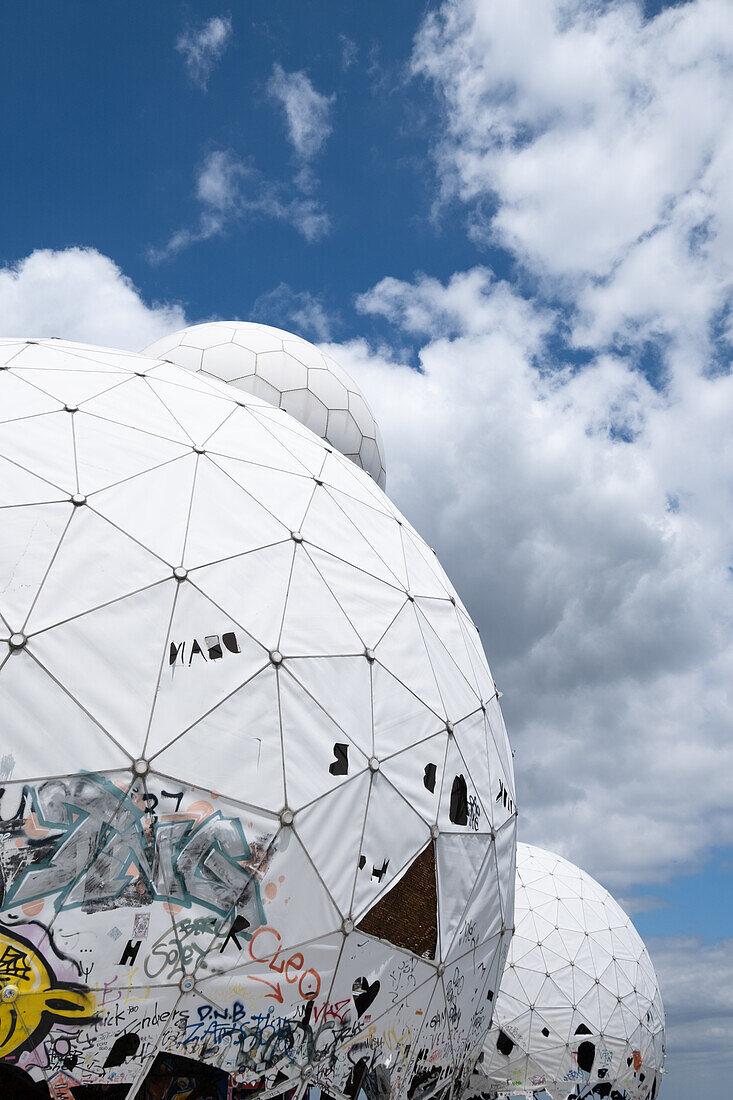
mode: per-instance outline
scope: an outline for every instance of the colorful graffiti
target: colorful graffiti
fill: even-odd
[[[74,1024],[81,1022],[91,1023],[95,1018],[96,1003],[93,995],[81,984],[62,983],[57,980],[50,966],[33,943],[15,931],[0,925],[0,1058],[35,1047],[57,1023]]]
[[[222,916],[238,912],[253,929],[265,921],[257,881],[245,864],[253,858],[240,821],[215,811],[203,820],[179,812],[183,791],[156,794],[125,791],[98,774],[48,780],[37,787],[24,786],[20,805],[13,818],[0,822],[0,835],[17,843],[3,850],[3,908],[53,896],[56,911],[81,907],[86,913],[124,905],[138,907],[158,900],[189,908],[195,902]],[[171,812],[162,812],[167,799],[171,804]],[[29,817],[35,834],[28,835]]]

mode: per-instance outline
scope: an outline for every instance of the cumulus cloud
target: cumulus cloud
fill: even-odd
[[[702,858],[710,845],[733,842],[733,820],[728,777],[733,766],[733,648],[731,636],[733,535],[720,516],[729,513],[733,485],[733,376],[702,373],[662,394],[650,384],[631,358],[600,351],[583,370],[556,359],[565,316],[535,305],[481,268],[455,275],[446,285],[424,276],[409,283],[386,278],[358,301],[362,311],[383,315],[418,342],[421,373],[358,340],[328,349],[360,382],[382,427],[388,456],[391,495],[436,549],[482,630],[515,748],[521,823],[525,838],[560,851],[616,888],[654,881]]]
[[[90,248],[70,248],[62,251],[38,250],[16,263],[0,269],[0,330],[5,336],[52,337],[135,350],[187,324],[184,312],[179,304],[146,304],[135,286],[109,258]]]
[[[192,81],[205,91],[207,87],[209,77],[214,66],[224,53],[232,38],[232,24],[231,15],[213,17],[199,27],[186,29],[178,38],[175,44],[176,50],[183,55],[188,74]]]
[[[646,340],[670,326],[699,340],[718,313],[728,310],[733,284],[733,214],[729,200],[733,137],[728,121],[733,110],[733,25],[729,0],[699,0],[669,7],[651,19],[645,19],[640,4],[612,0],[608,3],[518,0],[507,6],[478,0],[449,0],[420,27],[412,62],[414,72],[432,81],[444,109],[444,125],[435,146],[443,192],[468,204],[474,237],[510,248],[522,263],[550,282],[552,293],[565,293],[576,310],[575,339],[583,344]]]
[[[335,95],[327,96],[317,91],[304,71],[288,73],[279,64],[275,64],[268,85],[269,94],[280,106],[284,114],[289,141],[297,155],[305,161],[312,159],[322,149],[332,130],[331,116]]]
[[[194,225],[176,230],[165,244],[148,250],[148,259],[155,264],[171,258],[190,246],[223,234],[235,223],[263,217],[288,223],[310,243],[327,234],[330,228],[330,219],[317,200],[293,184],[269,180],[250,162],[242,160],[229,150],[216,150],[207,155],[197,171],[195,193],[200,207],[198,219]]]

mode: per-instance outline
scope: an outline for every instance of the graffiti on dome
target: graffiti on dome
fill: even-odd
[[[58,981],[50,962],[43,955],[44,946],[48,956],[53,955],[50,937],[41,925],[27,925],[24,936],[17,929],[0,925],[0,1059],[34,1047],[46,1036],[55,1024],[71,1027],[80,1022],[89,1023],[95,1019],[96,1005],[94,997],[84,984],[73,981]]]
[[[236,912],[246,919],[251,930],[265,922],[257,878],[247,864],[253,857],[240,820],[215,811],[204,818],[179,812],[183,792],[161,792],[161,796],[122,790],[100,775],[83,775],[24,786],[18,808],[11,818],[0,820],[0,868],[2,880],[2,910],[53,896],[56,911],[79,908],[87,912],[165,901],[185,908],[197,903],[221,916]],[[165,801],[170,803],[172,813],[158,813]]]

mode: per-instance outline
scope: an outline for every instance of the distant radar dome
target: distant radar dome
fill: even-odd
[[[493,1019],[468,1096],[499,1097],[519,1095],[564,1100],[577,1097],[617,1100],[656,1100],[659,1094],[665,1057],[665,1016],[656,974],[647,949],[628,916],[610,894],[588,874],[561,857],[540,848],[521,843],[517,845],[515,931],[494,1008]]]
[[[367,472],[383,490],[386,483],[384,449],[380,431],[370,407],[353,379],[330,357],[302,338],[279,328],[249,322],[221,321],[195,325],[168,335],[146,348],[141,354],[170,361],[194,371],[202,371],[283,409]]]

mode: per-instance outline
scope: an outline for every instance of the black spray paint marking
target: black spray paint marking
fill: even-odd
[[[353,982],[352,991],[355,1005],[358,1017],[361,1018],[371,1005],[378,995],[380,988],[380,983],[377,979],[370,985],[366,977],[359,977]]]
[[[335,776],[348,774],[348,744],[342,743],[334,743],[333,747],[334,761],[330,764],[329,769],[330,774]]]
[[[190,666],[194,660],[207,662],[222,659],[226,651],[232,654],[239,654],[241,650],[235,632],[226,632],[220,635],[214,634],[205,636],[203,646],[197,638],[180,642],[171,641],[169,649],[169,666]]]
[[[466,778],[461,774],[454,777],[451,793],[449,815],[451,822],[458,825],[464,826],[468,824],[469,811]]]

